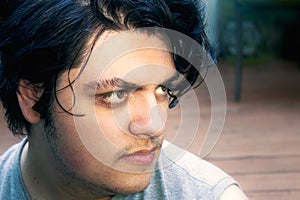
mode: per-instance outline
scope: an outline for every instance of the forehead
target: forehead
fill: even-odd
[[[174,64],[169,41],[168,38],[161,34],[151,34],[130,31],[126,32],[106,32],[99,38],[81,75],[80,75],[82,79],[93,80],[107,79],[115,77],[121,78],[125,80],[139,84],[145,84],[148,82],[161,82],[175,73]]]

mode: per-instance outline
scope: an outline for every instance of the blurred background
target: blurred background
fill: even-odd
[[[212,44],[216,47],[218,59],[218,67],[222,75],[227,95],[227,115],[222,134],[215,147],[205,159],[215,164],[233,176],[239,183],[250,199],[257,200],[298,200],[300,196],[300,0],[207,0],[207,31]],[[201,121],[199,133],[205,132],[210,119],[210,100],[205,87],[201,86],[197,91],[201,113]],[[0,127],[1,131],[0,138],[0,154],[4,152],[9,146],[19,141],[7,130],[5,122],[1,118]],[[199,136],[194,141],[189,150],[195,154],[199,154],[203,137]],[[170,122],[177,121],[179,109],[175,110],[170,115]],[[191,118],[200,117],[190,114]]]
[[[217,47],[218,63],[225,85],[228,99],[228,108],[226,121],[221,138],[207,159],[214,163],[235,177],[249,197],[256,200],[300,199],[300,0],[207,0],[208,12],[208,32],[212,43]]]

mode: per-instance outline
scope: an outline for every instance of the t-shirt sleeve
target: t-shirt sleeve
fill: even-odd
[[[20,162],[20,158],[22,150],[26,142],[25,138],[23,141],[18,144],[15,145],[8,149],[4,154],[0,156],[0,200],[29,200],[29,197],[25,189],[21,173]]]
[[[216,166],[209,162],[195,155],[172,144],[168,144],[168,149],[165,149],[164,154],[174,166],[173,171],[177,171],[177,176],[182,176],[186,178],[184,179],[189,179],[189,181],[193,185],[188,187],[192,187],[195,194],[199,192],[201,197],[205,196],[209,199],[218,200],[227,188],[233,185],[239,186],[238,182],[232,177]]]

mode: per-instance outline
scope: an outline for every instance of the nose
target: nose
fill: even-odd
[[[167,116],[166,110],[162,104],[158,104],[154,94],[136,94],[129,102],[129,112],[130,118],[129,129],[130,133],[139,137],[159,137],[164,133]]]

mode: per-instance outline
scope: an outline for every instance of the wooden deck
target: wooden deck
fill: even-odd
[[[267,66],[251,67],[245,68],[244,78],[243,97],[241,102],[237,104],[232,102],[229,103],[228,108],[227,122],[224,128],[223,135],[219,143],[211,154],[208,159],[234,176],[241,184],[250,199],[261,200],[295,200],[300,198],[300,67],[295,63],[291,63],[275,60]],[[225,83],[232,78],[224,76]]]
[[[233,102],[232,88],[233,84],[233,69],[221,63],[219,67],[222,72],[224,81],[227,87],[228,103],[226,122],[220,139],[213,150],[206,159],[207,159],[235,177],[239,182],[249,198],[255,200],[295,200],[300,199],[300,69],[297,64],[278,60],[275,60],[268,64],[260,66],[246,66],[244,71],[243,94],[241,102],[237,103]]]
[[[215,147],[206,158],[207,159],[233,176],[241,185],[243,189],[251,200],[296,200],[300,199],[300,70],[296,63],[276,60],[261,66],[245,66],[243,85],[242,101],[238,103],[233,102],[232,88],[233,84],[233,68],[220,62],[219,67],[223,77],[228,97],[228,103],[226,121],[222,134]],[[210,117],[209,110],[209,98],[204,96],[207,93],[200,88],[198,93],[200,101],[201,117],[201,121],[199,132],[204,132],[207,128]],[[2,131],[0,135],[0,154],[12,144],[18,140],[10,136],[2,123],[0,127]],[[200,136],[195,138],[189,150],[197,154],[199,153],[202,140],[203,137]],[[178,120],[176,109],[170,116],[171,122]],[[191,114],[191,118],[199,117]]]

